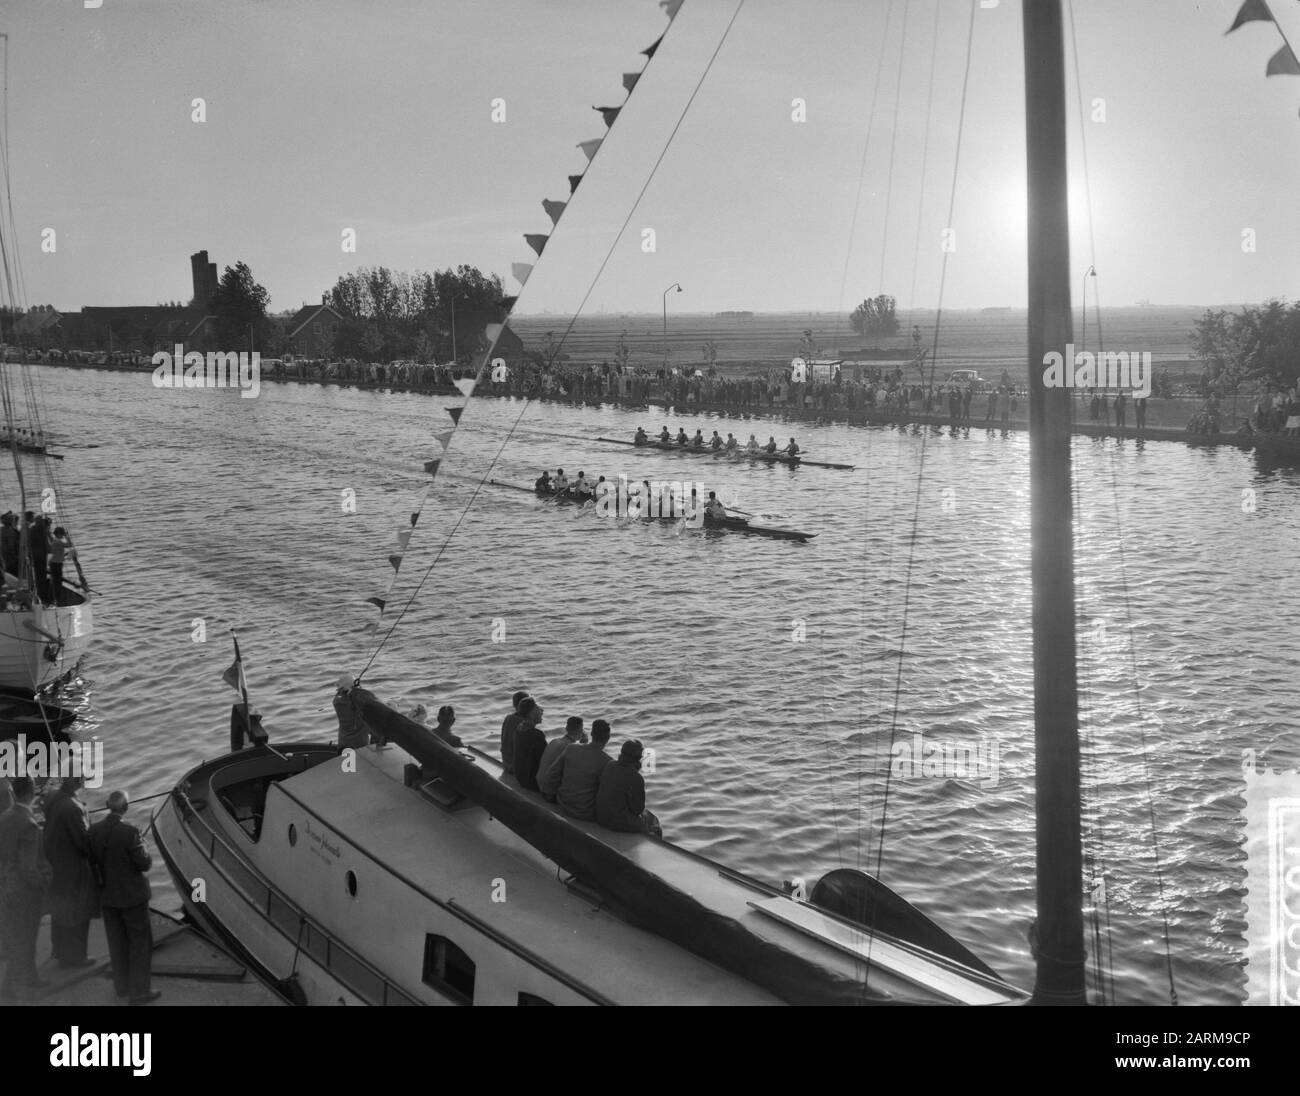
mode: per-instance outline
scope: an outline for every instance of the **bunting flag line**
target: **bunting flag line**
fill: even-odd
[[[1274,22],[1274,18],[1265,0],[1245,0],[1232,25],[1225,34],[1231,33],[1246,23],[1252,21],[1267,21]]]
[[[398,552],[387,556],[393,570],[385,597],[369,597],[365,603],[378,609],[379,618],[363,627],[363,634],[377,635],[414,530],[431,495],[438,471],[464,411],[479,381],[490,367],[497,344],[505,330],[506,323],[488,324],[484,333],[488,344],[473,376],[453,380],[464,399],[462,405],[445,409],[452,421],[452,428],[433,435],[438,447],[438,456],[424,462],[423,469],[430,477],[417,508],[409,514],[410,529],[397,530]],[[568,202],[543,199],[542,205],[554,229],[567,208]],[[521,287],[525,286],[534,268],[532,263],[513,263],[511,269],[512,275]],[[548,234],[525,234],[524,239],[537,256],[541,256],[550,238]],[[581,142],[577,146],[583,153],[589,166],[604,141],[602,137]],[[623,107],[592,107],[601,114],[607,131],[612,128]],[[680,10],[683,0],[658,0],[670,23]],[[644,65],[641,73],[623,73],[622,85],[629,98],[644,71]],[[230,683],[242,687],[242,673],[236,644],[236,664],[226,673]],[[502,306],[506,320],[512,313],[518,297],[502,297]],[[665,35],[661,34],[651,46],[641,52],[650,63]],[[571,198],[585,176],[584,172],[568,176]],[[1262,0],[1247,0],[1247,9],[1253,4],[1262,5]]]
[[[1266,76],[1281,75],[1300,75],[1300,63],[1289,44],[1284,44],[1282,48],[1269,60],[1266,70]]]

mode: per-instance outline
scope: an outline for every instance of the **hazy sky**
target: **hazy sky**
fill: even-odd
[[[12,190],[29,301],[69,309],[190,297],[189,253],[205,248],[220,267],[244,259],[280,311],[320,297],[342,272],[377,263],[406,271],[469,263],[509,277],[512,262],[535,261],[522,234],[552,231],[540,200],[568,197],[567,177],[587,164],[576,143],[606,132],[596,107],[623,103],[622,74],[642,67],[640,52],[669,24],[655,0],[106,0],[94,11],[68,0],[19,0],[3,5],[9,44],[9,144]],[[737,6],[737,0],[687,0],[559,224],[518,310],[572,313],[595,281],[586,310],[659,311],[664,287],[681,281],[673,311],[838,309],[885,290],[907,307],[935,305],[954,160],[970,6],[957,0],[747,0],[622,237],[616,237]],[[1300,251],[1300,77],[1263,77],[1281,39],[1275,26],[1254,22],[1224,37],[1241,0],[1075,0],[1085,116],[1103,98],[1106,118],[1085,125],[1101,303],[1237,303],[1296,293]],[[945,301],[953,309],[1025,303],[1023,111],[1020,4],[977,10]],[[1092,258],[1082,185],[1073,194],[1075,293]],[[1300,46],[1300,3],[1272,0],[1291,41]],[[1071,162],[1081,185],[1080,117],[1073,107]],[[936,13],[938,30],[933,100],[928,93]],[[40,251],[42,229],[57,232],[57,252]],[[341,251],[343,229],[357,231],[356,254]],[[806,100],[806,123],[791,121],[793,99]],[[1257,232],[1257,251],[1243,254],[1241,232]],[[202,97],[207,121],[192,122],[192,100]],[[642,229],[655,230],[655,253],[642,251]],[[491,118],[496,98],[505,100],[505,123]]]

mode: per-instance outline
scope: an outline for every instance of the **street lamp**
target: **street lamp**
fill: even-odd
[[[664,355],[665,371],[667,367],[668,357],[667,330],[667,319],[666,302],[668,293],[675,289],[678,293],[682,293],[682,288],[679,283],[674,283],[663,291],[663,327]]]
[[[456,347],[455,318],[454,304],[456,299],[456,295],[454,292],[450,294],[451,335],[453,347],[453,354],[452,365],[454,366],[457,360]]]

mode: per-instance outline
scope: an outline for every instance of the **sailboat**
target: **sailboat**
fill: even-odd
[[[69,676],[90,644],[93,631],[91,593],[59,506],[63,496],[53,460],[62,459],[48,452],[39,389],[30,364],[8,362],[8,355],[0,354],[0,399],[4,408],[0,426],[0,444],[11,457],[14,479],[6,491],[8,506],[17,506],[6,518],[5,538],[12,538],[12,551],[4,562],[0,602],[0,691],[11,691],[30,696]],[[22,302],[16,299],[23,280],[18,270],[17,234],[8,211],[12,208],[6,193],[0,217],[0,260],[3,264],[4,302],[11,316],[18,316]],[[56,591],[46,568],[48,530],[65,529],[65,549],[69,573]],[[28,513],[49,519],[49,526],[28,521]],[[7,157],[8,142],[5,134],[0,155]],[[7,162],[2,175],[7,191],[9,175]],[[7,78],[7,35],[0,35],[4,42]]]
[[[838,1003],[1083,1004],[1085,976],[1068,390],[1044,387],[1040,362],[1071,341],[1062,16],[1059,0],[1024,0],[1028,132],[1033,621],[1037,792],[1037,920],[1032,943],[1038,974],[1032,990],[1012,985],[947,931],[871,875],[854,869],[831,870],[813,884],[766,882],[666,840],[574,820],[507,779],[500,759],[474,747],[459,748],[382,702],[357,679],[343,679],[333,699],[339,731],[336,742],[271,743],[245,698],[231,710],[231,752],[188,770],[153,815],[151,832],[191,917],[231,946],[294,1002],[377,1004]]]

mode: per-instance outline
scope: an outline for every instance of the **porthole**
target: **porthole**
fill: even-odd
[[[288,840],[291,847],[296,846],[297,838],[297,832],[295,824],[290,824],[288,828]]]
[[[357,878],[353,871],[348,870],[345,875],[345,883],[348,894],[355,899],[358,887]]]

